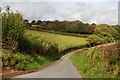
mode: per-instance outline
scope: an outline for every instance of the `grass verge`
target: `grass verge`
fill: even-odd
[[[81,74],[84,78],[120,78],[120,53],[119,54],[120,47],[120,43],[111,43],[113,44],[109,44],[97,46],[93,48],[88,49],[87,51],[82,54],[80,53],[82,52],[77,52],[70,57],[70,59],[76,66],[79,70]]]

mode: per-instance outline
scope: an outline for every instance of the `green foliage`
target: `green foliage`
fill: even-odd
[[[15,61],[11,59],[12,55],[13,52],[8,50],[3,50],[2,53],[2,59],[3,65],[1,66],[5,67],[12,66],[15,64],[13,62]],[[3,53],[4,53],[4,54],[3,55]]]
[[[31,70],[40,68],[46,66],[55,60],[53,57],[49,56],[47,56],[39,55],[35,53],[31,55],[24,53],[26,52],[18,53],[14,54],[12,51],[8,50],[5,50],[4,48],[3,52],[2,56],[3,54],[3,62],[2,60],[3,64],[3,68],[8,67],[15,68],[13,69],[26,70]]]
[[[3,58],[6,60],[10,57],[12,56],[12,51],[7,50],[2,52],[5,54],[2,54]]]
[[[98,34],[103,36],[104,37],[108,37],[109,38],[114,37],[115,40],[118,36],[118,31],[113,27],[106,24],[100,24],[102,25],[97,25],[99,26],[95,29],[94,34]]]
[[[6,6],[6,12],[3,12],[2,17],[2,40],[3,42],[5,47],[12,50],[15,50],[15,46],[17,46],[17,43],[19,39],[23,36],[25,28],[24,22],[22,18],[22,16],[18,11],[15,13],[12,11],[11,11],[9,6]]]
[[[100,24],[102,25],[98,25],[96,29],[94,30],[94,34],[90,35],[87,40],[89,44],[93,45],[91,46],[96,45],[108,43],[115,42],[115,41],[118,37],[118,33],[119,34],[117,30],[113,27],[105,24]]]
[[[78,20],[74,21],[57,21],[59,20],[51,21],[42,21],[38,20],[37,23],[34,19],[31,23],[32,26],[33,24],[33,26],[29,28],[31,29],[35,29],[36,27],[37,31],[39,29],[47,30],[60,31],[58,32],[72,33],[81,34],[79,33],[86,34],[92,34],[96,26],[96,24],[93,24],[89,25],[91,24],[86,24]]]
[[[20,53],[17,53],[12,57],[16,60],[21,61],[26,59],[28,59],[24,57],[26,56]]]
[[[88,25],[90,24],[85,24],[87,25],[85,29],[87,33],[91,34],[94,33],[95,27],[96,29],[96,24],[92,23],[94,24]]]
[[[120,78],[120,64],[119,66],[120,62],[120,52],[119,54],[120,46],[119,48],[120,44],[120,43],[113,43],[109,44],[106,44],[97,46],[93,48],[88,49],[85,53],[81,54],[82,53],[77,53],[73,54],[70,58],[72,60],[73,64],[75,64],[78,68],[80,71],[81,75],[85,78]]]
[[[83,23],[81,22],[77,23],[76,26],[78,26],[78,32],[81,33],[87,33],[85,29],[86,29],[87,26]],[[73,28],[74,28],[74,27],[73,26]]]
[[[113,25],[113,29],[114,27],[118,32],[116,39],[119,40],[120,40],[120,25]]]
[[[37,33],[31,32],[33,33],[29,32],[31,33],[25,33],[25,35],[21,38],[19,42],[19,46],[18,46],[21,52],[25,52],[29,54],[36,53],[40,55],[42,54],[43,55],[48,55],[52,56],[53,55],[57,55],[54,57],[60,56],[58,55],[59,53],[59,49],[57,45],[58,44],[53,43],[46,39],[42,37]]]
[[[90,45],[94,46],[94,45],[98,44],[96,45],[102,44],[106,42],[106,40],[94,34],[92,35],[90,35],[87,39],[88,43],[90,43]]]

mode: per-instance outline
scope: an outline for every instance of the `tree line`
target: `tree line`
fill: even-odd
[[[120,40],[120,25],[113,25],[103,24],[97,25],[94,23],[90,24],[86,23],[82,23],[84,22],[78,20],[74,21],[57,21],[59,20],[51,21],[43,21],[39,20],[37,21],[33,20],[31,23],[31,25],[36,25],[31,27],[36,27],[38,29],[52,30],[57,31],[69,33],[85,34],[92,34],[87,38],[87,42],[91,45],[93,46],[96,45],[110,43],[115,42]]]
[[[84,22],[78,20],[74,21],[57,21],[59,20],[51,21],[45,21],[37,20],[39,21],[33,20],[30,24],[29,26],[33,25],[37,25],[35,26],[31,26],[34,27],[35,27],[39,29],[50,30],[58,31],[63,32],[71,33],[84,34],[92,34],[93,33],[95,28],[96,28],[97,25],[94,23],[90,24],[86,23],[82,23]],[[29,24],[27,19],[26,21],[25,19],[25,22]]]

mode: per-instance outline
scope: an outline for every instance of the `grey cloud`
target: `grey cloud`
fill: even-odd
[[[107,6],[102,5],[104,6],[94,6],[88,5],[81,3],[77,3],[76,6],[75,6],[72,8],[59,12],[58,13],[59,16],[61,16],[61,19],[66,20],[66,19],[69,20],[83,20],[81,21],[91,23],[93,22],[99,24],[103,23],[112,24],[117,24],[118,20],[118,16],[117,12],[118,14],[117,7]]]
[[[49,6],[46,2],[44,3],[40,2],[36,3],[35,2],[32,2],[28,3],[9,3],[9,4],[13,10],[16,10],[17,9],[23,14],[24,18],[31,20],[35,19],[48,20],[71,20],[69,21],[74,20],[80,20],[84,22],[90,23],[94,23],[92,22],[99,24],[103,23],[112,24],[117,24],[118,20],[118,12],[117,7],[107,6],[105,6],[105,4],[102,6],[95,6],[89,5],[85,3],[82,2],[76,3],[76,5],[71,8],[65,9],[58,11],[60,10],[55,10],[58,9],[54,7],[50,5]]]
[[[106,0],[109,2],[119,2],[119,0]]]
[[[25,2],[27,3],[23,2],[13,2],[11,3],[4,3],[4,8],[6,5],[10,5],[11,9],[13,10],[17,10],[23,14],[24,18],[31,20],[34,19],[45,19],[43,20],[47,19],[46,15],[47,16],[51,14],[54,14],[55,12],[55,8],[49,5],[45,2],[37,2],[39,3],[35,2],[31,3],[33,2]]]

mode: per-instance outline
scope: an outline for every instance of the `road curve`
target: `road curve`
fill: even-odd
[[[69,59],[69,58],[72,54],[74,52],[70,52],[72,53],[69,53],[64,56],[59,60],[57,61],[52,65],[41,70],[40,71],[31,73],[18,76],[12,78],[82,78],[79,72],[78,71],[73,65]]]

